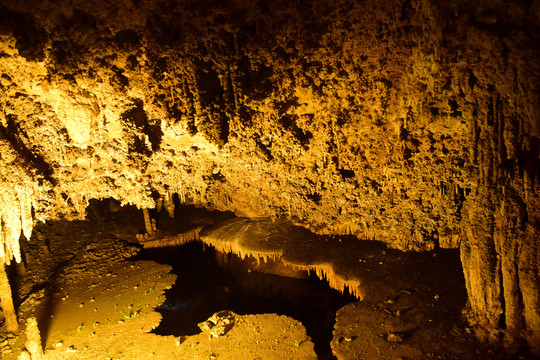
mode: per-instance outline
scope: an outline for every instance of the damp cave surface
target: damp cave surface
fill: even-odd
[[[301,321],[314,344],[315,351],[320,359],[334,359],[330,345],[337,310],[347,304],[358,300],[348,293],[343,294],[329,287],[327,282],[305,272],[303,277],[289,277],[251,270],[249,264],[257,262],[252,258],[243,259],[233,254],[224,254],[199,242],[193,242],[181,246],[149,249],[144,250],[137,256],[142,259],[152,260],[173,266],[172,272],[178,275],[175,285],[166,292],[166,302],[156,309],[164,316],[159,326],[153,332],[160,335],[188,336],[199,333],[198,323],[207,320],[213,313],[223,310],[231,310],[241,315],[271,313],[288,316]]]
[[[486,348],[469,337],[460,314],[467,300],[458,251],[440,249],[432,253],[402,253],[371,242],[359,242],[362,251],[356,267],[368,266],[362,279],[370,298],[360,301],[329,288],[325,281],[272,261],[258,265],[256,260],[217,252],[214,248],[197,241],[180,246],[144,249],[134,239],[141,230],[143,218],[141,212],[129,206],[113,213],[110,206],[100,202],[89,209],[90,220],[70,222],[65,221],[49,222],[36,229],[33,241],[22,243],[27,265],[25,275],[18,275],[13,266],[12,275],[20,285],[19,308],[22,314],[36,304],[42,339],[51,359],[70,358],[65,349],[72,345],[78,352],[81,359],[101,358],[105,355],[116,358],[145,359],[150,357],[188,359],[196,358],[210,349],[224,359],[251,358],[252,354],[266,354],[262,358],[314,358],[299,356],[313,351],[311,345],[301,346],[306,334],[311,337],[316,354],[322,359],[333,358],[333,352],[339,359],[358,358],[357,353],[367,358],[426,358],[430,354],[441,354],[441,358],[478,359],[506,359],[504,352]],[[241,315],[270,314],[285,315],[302,323],[307,331],[280,343],[273,343],[288,328],[286,321],[266,332],[266,349],[258,343],[247,341],[254,334],[252,328],[244,326],[234,338],[242,340],[243,356],[238,355],[238,349],[225,351],[196,326],[220,310],[231,310]],[[155,214],[163,234],[182,233],[196,225],[216,223],[233,215],[207,211],[202,208],[176,206],[175,221],[163,212]],[[263,331],[272,319],[266,317],[255,324]],[[389,335],[403,336],[402,344],[389,341]],[[295,356],[284,355],[291,349],[297,352]],[[180,344],[170,335],[180,336]],[[155,313],[154,308],[161,313],[162,319]],[[117,338],[113,346],[110,338]],[[293,345],[299,339],[300,347]]]

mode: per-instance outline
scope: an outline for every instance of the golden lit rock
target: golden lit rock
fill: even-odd
[[[534,1],[441,2],[426,0],[292,2],[288,1],[176,1],[114,2],[74,0],[68,3],[1,0],[0,9],[0,263],[21,262],[20,238],[32,239],[35,223],[57,219],[84,220],[92,200],[113,199],[120,206],[133,205],[143,210],[146,232],[137,237],[148,248],[189,242],[198,238],[223,251],[260,259],[279,258],[293,267],[315,271],[335,288],[363,297],[362,278],[339,258],[331,258],[308,242],[288,247],[276,240],[272,246],[216,236],[204,232],[160,235],[154,213],[164,208],[173,218],[176,204],[233,212],[252,226],[258,218],[273,219],[282,226],[300,225],[325,239],[322,235],[380,241],[395,249],[417,252],[459,248],[468,297],[466,314],[479,333],[514,350],[526,347],[540,354],[540,302],[539,265],[540,202],[539,35],[540,6]],[[229,234],[246,234],[240,228]]]

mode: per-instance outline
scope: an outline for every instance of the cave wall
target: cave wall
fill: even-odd
[[[60,217],[84,218],[89,199],[111,198],[143,208],[153,208],[158,197],[177,192],[180,202],[252,216],[286,217],[319,233],[353,234],[359,237],[378,240],[405,251],[460,247],[469,299],[468,318],[494,340],[505,339],[510,346],[540,343],[540,292],[538,239],[540,216],[538,193],[540,141],[538,72],[540,3],[536,1],[457,1],[450,3],[425,0],[363,1],[134,1],[26,1],[0,1],[0,191],[0,258],[19,260],[18,236],[30,237],[33,222]]]

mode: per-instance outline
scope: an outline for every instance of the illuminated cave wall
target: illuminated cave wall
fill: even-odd
[[[0,211],[0,258],[18,258],[18,234],[30,235],[33,222],[63,216],[69,219],[84,217],[89,199],[111,198],[140,207],[154,207],[156,196],[177,193],[182,202],[249,216],[287,217],[319,233],[350,234],[383,241],[394,247],[407,250],[460,247],[470,304],[469,319],[487,330],[498,329],[510,340],[524,338],[531,344],[540,344],[540,295],[538,235],[540,229],[539,174],[540,131],[539,106],[539,67],[540,1],[467,1],[443,2],[426,0],[362,1],[200,1],[70,0],[58,6],[55,1],[1,0],[0,5]]]

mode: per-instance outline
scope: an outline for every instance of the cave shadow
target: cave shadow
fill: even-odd
[[[24,328],[26,324],[21,324],[21,313],[24,303],[34,295],[42,291],[44,301],[39,303],[34,314],[36,318],[40,331],[41,339],[41,346],[45,345],[56,306],[54,298],[54,294],[60,290],[60,286],[57,280],[62,271],[69,263],[71,258],[56,265],[48,276],[48,279],[54,279],[38,283],[33,284],[26,295],[21,293],[21,287],[25,274],[20,274],[18,268],[19,264],[14,262],[6,267],[6,271],[12,290],[12,296],[15,309],[19,323],[19,329]],[[25,273],[30,270],[28,268],[29,264],[27,259],[23,255],[21,262],[25,268]],[[19,241],[23,240],[23,234]]]
[[[44,349],[48,337],[57,303],[54,296],[60,291],[59,276],[72,259],[68,259],[54,267],[49,278],[53,280],[45,282],[41,287],[45,289],[44,300],[39,306],[40,311],[35,313],[41,336],[41,344]]]
[[[160,335],[188,336],[200,333],[197,324],[206,320],[215,312],[226,309],[231,310],[241,315],[270,313],[288,316],[301,322],[314,343],[314,349],[319,359],[334,359],[330,345],[332,339],[337,310],[347,304],[358,300],[350,294],[343,295],[329,287],[328,283],[319,279],[314,275],[303,278],[294,278],[253,271],[239,271],[220,264],[216,261],[217,250],[197,242],[177,247],[143,250],[138,257],[172,265],[172,272],[178,275],[175,285],[166,292],[166,301],[156,310],[162,314],[162,322],[153,332]],[[235,257],[229,254],[224,256]]]

